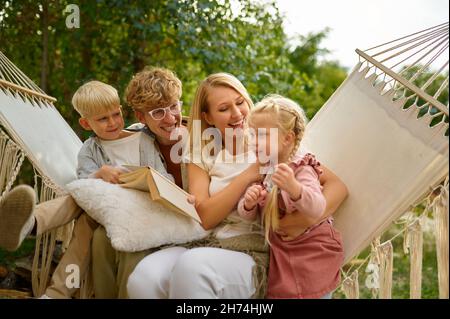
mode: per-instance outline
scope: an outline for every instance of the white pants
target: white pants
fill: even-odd
[[[242,299],[251,297],[255,292],[252,275],[252,269],[255,264],[253,258],[244,253],[223,249],[206,247],[187,249],[180,247],[171,247],[154,253],[144,258],[137,266],[129,277],[127,287],[130,298],[137,298],[160,299],[165,298],[192,299],[237,298]]]

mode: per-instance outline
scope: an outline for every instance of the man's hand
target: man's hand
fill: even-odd
[[[106,165],[103,165],[95,174],[95,178],[100,178],[107,182],[114,184],[118,184],[119,182],[119,178],[120,174],[124,173],[124,170],[120,168]]]
[[[244,196],[244,207],[246,210],[250,210],[254,209],[258,202],[263,199],[267,195],[267,191],[263,189],[261,185],[251,185],[247,190]]]
[[[275,185],[280,189],[288,193],[293,201],[297,200],[301,197],[302,191],[302,187],[300,183],[296,180],[294,172],[287,164],[283,163],[278,165],[277,165],[274,173],[272,176],[272,180]]]

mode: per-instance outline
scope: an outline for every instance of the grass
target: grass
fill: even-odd
[[[31,237],[25,239],[19,249],[13,252],[6,251],[0,248],[0,265],[9,269],[14,270],[16,265],[15,264],[16,260],[21,258],[30,256],[34,253],[35,245],[35,238]]]

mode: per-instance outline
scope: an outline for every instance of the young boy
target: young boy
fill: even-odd
[[[99,178],[111,183],[119,183],[118,177],[123,170],[119,167],[124,164],[147,166],[151,166],[173,181],[173,177],[168,173],[164,164],[159,155],[155,150],[153,137],[143,132],[135,132],[125,131],[119,96],[116,89],[109,85],[98,81],[91,81],[81,86],[75,93],[72,100],[73,107],[80,115],[79,123],[84,129],[93,131],[94,135],[85,141],[78,155],[78,161],[77,174],[78,178]],[[80,278],[84,278],[87,271],[90,259],[90,248],[92,236],[98,224],[80,209],[70,196],[65,196],[34,206],[35,200],[35,194],[32,188],[22,184],[11,191],[0,205],[0,247],[12,251],[17,249],[36,223],[36,234],[38,235],[67,223],[77,218],[72,239],[67,250],[53,274],[51,284],[47,289],[43,298],[71,298],[77,289],[66,286],[66,278],[71,273],[66,273],[66,266],[71,264],[78,265]]]
[[[155,149],[167,165],[167,170],[175,179],[177,185],[187,190],[187,175],[183,165],[170,156],[172,146],[178,142],[170,137],[176,128],[181,126],[182,119],[180,98],[182,94],[182,84],[178,77],[170,70],[159,68],[146,68],[133,76],[126,89],[125,97],[128,105],[134,110],[136,117],[154,138]],[[154,249],[135,252],[119,252],[113,248],[104,228],[100,226],[95,232],[92,244],[92,269],[95,294],[96,298],[128,298],[127,289],[127,282],[129,274],[133,271],[137,263]],[[191,198],[191,203],[196,199]]]

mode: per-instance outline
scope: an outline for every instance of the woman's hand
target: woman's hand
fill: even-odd
[[[251,164],[244,172],[248,177],[250,183],[257,182],[261,181],[263,178],[263,176],[260,171],[261,167],[260,163],[258,162]]]
[[[260,201],[260,200],[264,199],[267,194],[267,191],[263,189],[261,185],[251,185],[247,190],[244,196],[244,208],[249,211],[255,208],[255,207]]]
[[[293,201],[297,200],[301,197],[302,191],[302,187],[300,183],[296,180],[294,172],[287,164],[283,163],[278,165],[277,165],[274,173],[272,176],[272,180],[275,185],[280,189],[288,193]]]

